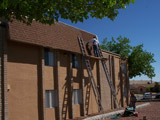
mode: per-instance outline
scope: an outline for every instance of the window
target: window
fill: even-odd
[[[55,90],[46,90],[45,95],[46,93],[46,108],[52,108],[57,107],[57,91]]]
[[[121,63],[121,67],[122,73],[126,74],[127,73],[126,64],[125,63]]]
[[[74,54],[72,54],[72,68],[79,68],[78,57]]]
[[[82,104],[82,90],[80,89],[75,89],[73,90],[74,104]]]
[[[45,48],[44,51],[44,53],[45,65],[52,66],[54,66],[54,56],[53,51],[49,50],[51,49]]]

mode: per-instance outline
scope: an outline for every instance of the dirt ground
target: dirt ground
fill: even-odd
[[[131,117],[122,117],[117,120],[160,120],[160,100],[159,102],[155,101],[157,102],[150,102],[151,105],[146,107],[140,108],[136,110],[138,113],[138,117],[133,116]],[[112,119],[106,119],[109,120],[114,120]],[[142,119],[145,117],[146,117],[146,119]]]

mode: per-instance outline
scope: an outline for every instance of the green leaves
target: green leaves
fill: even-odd
[[[134,47],[133,48],[132,52],[128,59],[129,63],[129,70],[131,71],[130,74],[131,78],[137,76],[137,75],[141,76],[142,74],[146,75],[150,78],[151,78],[155,76],[154,69],[152,65],[152,63],[156,62],[155,61],[153,57],[154,57],[154,54],[151,53],[146,51],[147,50],[143,50],[143,45],[139,45]]]
[[[132,47],[129,45],[130,41],[128,38],[124,37],[124,38],[121,36],[119,36],[116,41],[112,36],[112,40],[111,41],[107,41],[106,37],[102,43],[101,48],[106,50],[109,51],[114,52],[121,55],[121,57],[128,57]]]
[[[129,71],[129,77],[132,78],[137,76],[137,75],[141,76],[143,74],[151,78],[155,76],[154,68],[151,64],[155,62],[154,58],[154,54],[145,50],[143,50],[143,44],[137,46],[133,46],[129,45],[130,41],[129,39],[125,37],[120,36],[115,40],[113,37],[111,41],[107,41],[107,38],[105,38],[102,42],[101,48],[121,55],[121,57],[128,57]]]
[[[1,2],[1,7],[4,9],[6,9],[8,5],[8,0],[3,0],[2,4]]]
[[[39,22],[46,24],[52,24],[56,20],[58,21],[59,18],[68,19],[75,23],[79,21],[83,22],[84,19],[88,19],[89,17],[90,16],[94,18],[101,19],[107,17],[112,20],[114,20],[118,14],[118,10],[123,8],[131,3],[134,3],[135,0],[12,0],[8,2],[8,0],[3,0],[0,4],[0,17],[4,17],[6,20],[11,21],[14,19],[30,24],[32,21],[34,19]]]

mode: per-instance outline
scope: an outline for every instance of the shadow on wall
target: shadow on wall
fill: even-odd
[[[118,78],[119,82],[118,80],[117,91],[117,95],[120,94],[119,105],[122,105],[121,102],[122,104],[121,100],[122,102],[121,91],[121,85],[122,83],[121,78],[121,74],[122,73],[118,72]]]
[[[85,109],[86,113],[84,114],[88,115],[89,113],[89,106],[93,103],[90,103],[90,99],[92,86],[90,80],[88,76],[86,77],[87,76],[83,76],[84,82],[84,87],[86,88],[85,95]],[[91,69],[93,70],[93,66],[95,65],[96,61],[94,60],[90,60]],[[83,71],[87,68],[85,67],[84,67]],[[97,83],[99,82],[97,81],[97,82],[95,81]],[[97,80],[96,78],[94,79]],[[95,96],[94,97],[95,99]]]
[[[67,114],[67,112],[69,108],[68,109],[69,105],[69,86],[67,82],[66,82],[64,86],[63,85],[64,90],[64,94],[62,108],[62,120],[66,120]]]
[[[41,47],[31,45],[27,44],[17,43],[19,42],[8,41],[8,63],[10,63],[12,64],[8,64],[8,68],[12,73],[10,74],[15,74],[18,78],[18,74],[21,75],[20,70],[22,73],[23,74],[28,74],[32,76],[27,76],[27,78],[24,77],[24,80],[23,78],[19,77],[21,78],[20,80],[24,82],[25,80],[25,79],[29,79],[28,82],[32,82],[33,77],[36,79],[37,83],[37,91],[33,91],[33,92],[37,92],[37,103],[34,103],[38,105],[38,117],[40,120],[43,119],[44,115],[43,114],[43,109],[42,102],[43,104],[42,97],[43,99],[42,92],[43,94],[42,87],[42,65],[41,61],[43,58],[43,56],[41,56]],[[28,91],[24,90],[21,90],[21,97],[21,99],[26,99],[22,95],[23,94],[27,95],[26,93]],[[31,87],[26,85],[29,85],[27,84],[22,84],[25,86],[24,89],[27,88],[34,89]],[[8,78],[11,80],[9,81],[12,85],[13,82],[14,81],[11,81],[16,79]],[[32,74],[33,71],[38,74]],[[10,107],[9,107],[11,111],[14,110]],[[13,66],[17,66],[17,68],[13,68]],[[11,99],[12,99],[11,96],[7,96]],[[30,97],[30,93],[29,92],[28,97]],[[32,65],[32,67],[29,67],[29,65]],[[23,91],[27,91],[24,93],[22,93]],[[34,69],[32,68],[38,68],[36,69],[32,70]],[[36,82],[33,79],[34,83]],[[37,108],[33,108],[33,109],[37,109]],[[21,82],[20,84],[22,85]],[[31,99],[33,99],[32,97]],[[23,66],[20,66],[21,65]]]
[[[62,102],[63,100],[62,111],[62,119],[66,119],[67,117],[67,113],[69,116],[69,118],[72,118],[73,114],[72,113],[72,103],[74,103],[74,99],[73,99],[72,100],[73,91],[73,83],[77,83],[79,84],[79,88],[82,89],[82,78],[84,81],[84,87],[86,88],[85,95],[84,94],[85,98],[85,108],[84,108],[86,112],[87,116],[88,115],[90,102],[90,95],[91,85],[88,75],[86,76],[84,76],[84,70],[87,71],[85,65],[85,64],[84,62],[82,66],[83,66],[82,70],[81,71],[81,67],[77,69],[76,75],[72,76],[74,75],[69,72],[71,72],[69,68],[69,65],[67,65],[62,61],[61,60],[60,65],[67,68],[67,76],[65,78],[66,81],[63,86],[64,91],[64,95],[62,96],[64,96]],[[80,106],[80,114],[83,115],[84,115],[83,106],[83,102]],[[93,71],[93,67],[96,62],[94,61],[95,62],[91,62],[91,67]],[[72,70],[73,72],[73,67]],[[74,98],[74,95],[73,97]]]
[[[127,85],[126,80],[127,82],[127,73],[124,73],[122,69],[122,68],[121,66],[119,70],[121,71],[118,73],[118,80],[121,80],[118,82],[117,89],[117,94],[121,94],[120,95],[119,103],[123,108],[125,104],[128,104],[127,90],[127,86],[125,85]],[[126,96],[126,100],[125,98]]]
[[[17,65],[22,63],[23,64],[28,64],[35,65],[36,68],[37,66],[37,82],[38,88],[37,86],[38,102],[38,111],[39,119],[43,118],[43,111],[41,103],[43,102],[42,99],[42,92],[43,94],[42,87],[43,87],[42,82],[42,65],[40,57],[42,57],[43,59],[43,56],[40,56],[42,48],[41,47],[28,44],[24,44],[16,42],[10,41],[8,43],[8,62],[13,63],[18,63]],[[73,81],[73,83],[79,83],[80,89],[82,85],[82,79],[84,79],[84,86],[87,88],[85,92],[86,95],[84,96],[89,96],[85,98],[85,102],[86,102],[85,108],[88,115],[89,102],[91,86],[88,76],[82,76],[82,70],[80,69],[77,70],[77,72],[76,76],[70,75],[72,76],[67,76],[70,74],[70,70],[68,68],[69,65],[62,59],[60,62],[60,66],[63,67],[65,67],[67,72],[67,75],[65,79],[66,81],[64,85],[64,93],[63,106],[61,107],[65,107],[69,105],[69,101],[66,104],[66,100],[71,100],[69,98],[70,96],[68,91],[70,90],[71,81]],[[85,63],[83,61],[83,72],[86,71]],[[93,68],[93,67],[96,62],[95,61],[93,62],[92,60],[91,64],[92,70]],[[66,112],[64,118],[66,118],[67,112],[68,108],[64,108],[66,109]],[[63,56],[64,58],[64,56],[68,57],[68,55],[64,53]],[[25,68],[23,69],[25,70],[29,70],[31,69]],[[53,67],[54,70],[57,67]],[[64,113],[64,111],[61,112]],[[67,113],[69,114],[71,114],[71,113]]]
[[[37,56],[39,51],[40,51],[40,47],[31,45],[29,44],[23,44],[18,42],[8,41],[8,62],[21,63],[31,64],[38,65],[36,64],[40,61],[39,60]]]

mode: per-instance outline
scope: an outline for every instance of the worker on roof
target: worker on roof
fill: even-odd
[[[87,43],[87,50],[89,50],[88,48],[90,45],[94,45],[93,46],[94,55],[97,57],[99,56],[98,53],[99,42],[97,36],[95,36]],[[92,52],[88,51],[90,55],[92,54],[90,53]]]

